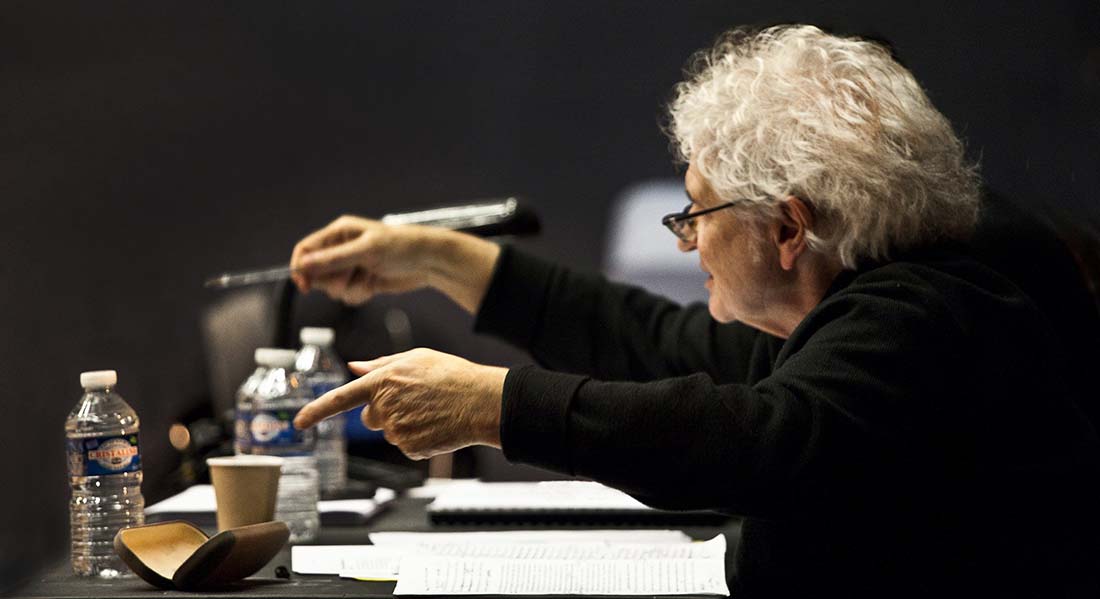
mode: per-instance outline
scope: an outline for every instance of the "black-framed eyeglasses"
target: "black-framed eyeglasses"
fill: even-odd
[[[739,201],[731,201],[720,205],[690,213],[693,204],[688,204],[681,212],[669,214],[664,216],[661,221],[677,238],[687,243],[695,243],[697,236],[697,231],[694,225],[694,219],[700,216],[736,205]]]

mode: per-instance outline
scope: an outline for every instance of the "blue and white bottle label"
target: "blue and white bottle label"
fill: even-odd
[[[141,460],[138,442],[138,434],[130,435],[72,439],[67,440],[70,476],[96,476],[118,474],[141,470]]]
[[[314,398],[318,398],[329,391],[338,387],[341,386],[340,383],[332,381],[320,380],[322,381],[316,381],[311,384],[311,390],[313,393]]]
[[[251,446],[259,448],[290,448],[304,444],[306,440],[304,431],[297,430],[292,423],[299,409],[281,409],[277,410],[261,410],[253,413],[250,424],[251,438]]]
[[[319,398],[324,394],[342,385],[338,382],[324,379],[315,381],[310,385],[315,398]],[[341,427],[343,420],[335,418],[327,418],[316,425],[317,434],[322,438],[330,437],[337,422],[339,422]]]
[[[234,422],[234,437],[236,448],[240,449],[244,453],[248,453],[247,449],[251,446],[252,439],[251,432],[251,423],[252,417],[251,410],[244,411],[242,410],[236,410],[236,414]]]

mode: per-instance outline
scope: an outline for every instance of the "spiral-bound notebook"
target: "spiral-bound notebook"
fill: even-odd
[[[669,511],[650,508],[627,494],[595,482],[585,481],[544,481],[538,482],[478,483],[459,485],[440,494],[426,509],[433,523],[468,524],[483,523],[552,524],[586,525],[591,524],[687,524],[706,525],[717,524],[727,520],[728,516],[708,511]]]

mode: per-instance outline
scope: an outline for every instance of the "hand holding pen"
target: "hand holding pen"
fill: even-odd
[[[376,221],[354,217],[343,217],[302,240],[294,252],[302,258],[323,249],[332,251],[313,256],[310,261],[258,270],[222,274],[205,280],[204,287],[220,289],[292,279],[301,290],[307,291],[317,285],[315,279],[324,281],[320,288],[334,298],[350,303],[360,303],[370,296],[364,278],[378,270],[365,263],[357,264],[359,271],[343,267],[356,261],[349,257],[357,252],[360,260],[370,262],[372,255],[377,268],[379,250],[368,247],[375,243],[367,229],[386,230],[384,226],[420,225],[465,232],[480,236],[529,235],[537,233],[540,228],[539,220],[528,204],[515,196],[463,205],[387,215]],[[393,280],[380,282],[379,290],[406,291],[408,286]],[[406,279],[415,273],[406,273],[401,278]],[[328,261],[341,256],[335,263]]]

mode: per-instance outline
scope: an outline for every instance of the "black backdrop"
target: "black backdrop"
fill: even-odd
[[[1067,227],[1097,229],[1100,140],[1100,6],[1094,0],[1036,3],[923,3],[789,1],[614,3],[586,1],[370,2],[6,2],[0,10],[0,306],[0,376],[4,411],[0,473],[0,589],[8,588],[66,550],[68,519],[62,424],[80,393],[76,375],[87,369],[118,368],[121,391],[142,415],[147,500],[162,499],[172,458],[165,434],[170,421],[208,397],[196,316],[213,297],[198,286],[207,273],[283,261],[297,238],[343,212],[371,215],[502,193],[527,192],[544,215],[545,235],[529,245],[541,253],[583,267],[598,267],[609,201],[632,181],[676,175],[657,121],[686,56],[732,24],[804,21],[889,39],[941,108],[963,134],[991,184]]]

